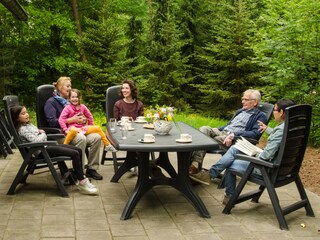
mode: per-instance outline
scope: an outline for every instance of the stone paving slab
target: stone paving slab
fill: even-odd
[[[290,231],[280,230],[267,193],[263,194],[260,203],[245,202],[236,206],[229,215],[222,214],[223,207],[222,202],[224,189],[217,189],[217,184],[206,185],[196,185],[195,189],[205,204],[212,218],[201,218],[193,206],[176,190],[168,186],[156,186],[143,197],[137,205],[130,219],[122,221],[120,217],[125,204],[134,188],[137,176],[129,172],[124,175],[118,183],[111,183],[110,180],[113,174],[113,167],[109,161],[98,170],[104,177],[104,181],[93,181],[99,188],[100,192],[99,196],[88,196],[80,194],[74,186],[67,186],[70,198],[61,198],[50,173],[45,171],[28,177],[28,184],[19,190],[16,195],[11,196],[5,195],[20,165],[21,157],[16,149],[14,155],[9,155],[6,159],[0,158],[0,239],[9,240],[7,239],[50,240],[56,239],[63,240],[101,239],[130,240],[162,240],[197,239],[206,240],[249,239],[320,239],[320,197],[308,190],[307,193],[316,216],[314,218],[306,216],[303,208],[286,216]],[[298,195],[294,185],[290,185],[277,191],[282,204],[287,204],[291,201],[297,199]],[[206,155],[204,165],[208,167],[219,159],[219,155]],[[176,166],[175,154],[170,154],[171,163]],[[256,186],[249,184],[246,188],[251,189]]]

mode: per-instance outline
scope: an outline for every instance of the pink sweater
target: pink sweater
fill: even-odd
[[[85,124],[79,124],[76,122],[74,122],[67,124],[67,119],[70,118],[79,113],[83,114],[87,119],[88,121],[88,125],[93,125],[93,117],[89,109],[83,104],[80,105],[80,109],[79,106],[75,106],[71,104],[70,104],[66,106],[61,113],[59,118],[59,122],[60,126],[64,132],[73,126],[79,128],[85,127],[87,125]]]

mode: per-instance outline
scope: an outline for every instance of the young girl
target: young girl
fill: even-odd
[[[49,145],[46,149],[50,157],[64,156],[68,156],[72,158],[72,164],[75,171],[75,174],[78,180],[77,186],[81,193],[86,194],[98,194],[98,190],[88,179],[84,177],[84,173],[82,167],[82,152],[80,148],[74,146],[68,145],[54,145],[56,146]],[[23,142],[42,142],[47,141],[47,136],[44,130],[38,128],[30,123],[29,115],[25,106],[15,106],[10,109],[12,119],[15,127]],[[38,157],[43,157],[41,152]]]
[[[70,94],[70,104],[65,107],[61,113],[59,119],[59,123],[62,129],[66,133],[66,137],[64,143],[65,144],[69,144],[75,136],[79,133],[86,135],[93,133],[98,133],[101,137],[101,138],[105,145],[105,150],[115,152],[117,151],[110,143],[107,139],[100,126],[93,125],[93,117],[89,109],[83,104],[81,104],[81,94],[79,90],[75,89],[71,89]],[[88,120],[88,124],[83,121],[68,123],[68,119],[76,115],[83,116]]]

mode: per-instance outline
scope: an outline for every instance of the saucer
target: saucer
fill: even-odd
[[[135,120],[135,123],[147,123],[147,121],[145,120]]]
[[[143,127],[149,129],[154,129],[154,125],[152,124],[144,124]]]
[[[176,142],[183,143],[188,143],[192,142],[192,139],[188,140],[178,139],[176,139]]]
[[[144,139],[139,139],[138,142],[143,143],[153,143],[156,141],[154,140],[148,141],[144,141]]]

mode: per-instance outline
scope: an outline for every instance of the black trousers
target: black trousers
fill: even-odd
[[[50,146],[47,147],[47,151],[50,157],[66,156],[71,157],[72,161],[72,165],[78,180],[80,180],[80,181],[84,179],[84,174],[82,166],[82,153],[81,149],[72,145],[58,144],[60,145]],[[41,152],[39,156],[39,157],[43,157]]]

